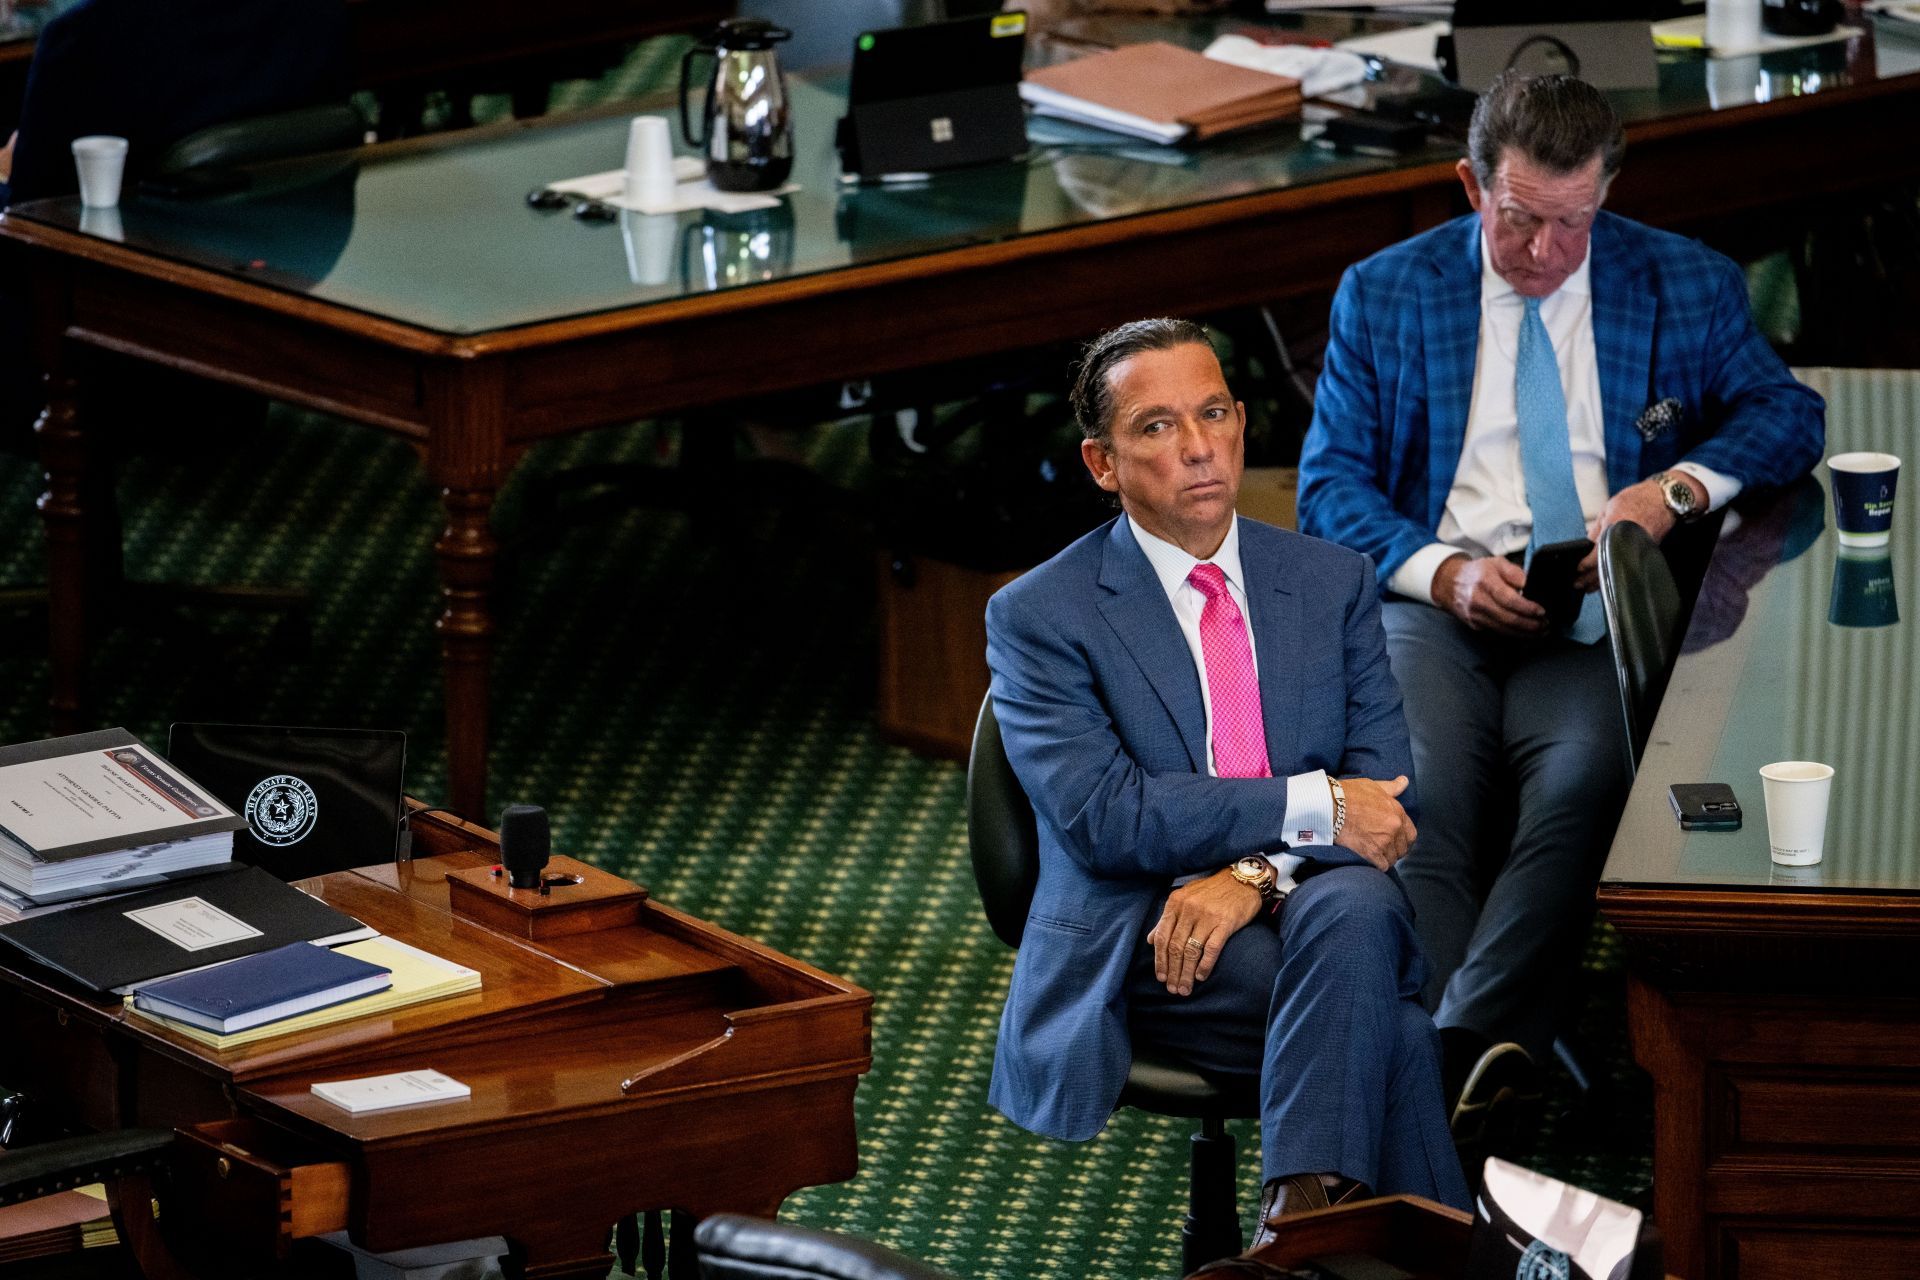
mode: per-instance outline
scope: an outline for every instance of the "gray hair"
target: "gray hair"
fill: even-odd
[[[1626,146],[1622,124],[1605,96],[1588,83],[1567,74],[1532,76],[1510,69],[1497,78],[1478,99],[1469,127],[1468,152],[1476,179],[1483,187],[1489,184],[1507,148],[1512,147],[1533,163],[1561,175],[1577,170],[1598,154],[1602,160],[1602,179],[1610,178],[1619,171]]]
[[[1129,322],[1100,334],[1087,345],[1080,359],[1068,401],[1085,438],[1111,448],[1113,395],[1107,375],[1119,364],[1142,352],[1168,350],[1187,345],[1197,345],[1213,349],[1205,327],[1191,321],[1177,318],[1152,318]]]

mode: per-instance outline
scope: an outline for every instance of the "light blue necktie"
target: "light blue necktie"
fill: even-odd
[[[1518,436],[1526,490],[1533,523],[1526,557],[1529,565],[1538,546],[1586,537],[1587,526],[1574,481],[1567,410],[1554,351],[1540,313],[1540,298],[1523,298],[1524,310],[1517,347],[1515,388]],[[1580,612],[1566,633],[1571,640],[1590,645],[1605,635],[1604,614],[1597,593],[1585,594]]]

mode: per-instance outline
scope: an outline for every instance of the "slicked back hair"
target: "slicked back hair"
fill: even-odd
[[[1484,188],[1490,184],[1504,154],[1510,147],[1534,164],[1561,175],[1580,169],[1597,154],[1602,157],[1602,181],[1620,171],[1626,143],[1622,124],[1604,94],[1579,78],[1563,74],[1530,76],[1509,69],[1496,79],[1478,100],[1469,125],[1468,152],[1476,180]]]
[[[1070,395],[1070,404],[1084,437],[1111,449],[1114,403],[1108,374],[1119,364],[1142,352],[1167,350],[1186,345],[1198,345],[1213,350],[1206,328],[1189,320],[1163,317],[1137,320],[1106,331],[1091,341],[1082,353]]]

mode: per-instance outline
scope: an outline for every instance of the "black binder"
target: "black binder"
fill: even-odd
[[[33,960],[97,992],[105,993],[141,982],[284,946],[352,932],[363,927],[354,919],[257,868],[238,866],[226,871],[0,926],[0,938]],[[128,917],[130,913],[195,897],[259,932],[253,936],[191,950]]]

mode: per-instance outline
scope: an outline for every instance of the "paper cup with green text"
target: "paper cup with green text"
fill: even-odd
[[[1829,765],[1807,761],[1783,761],[1760,767],[1772,861],[1786,866],[1805,866],[1822,860],[1831,785],[1835,770]]]

